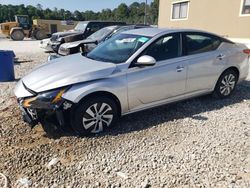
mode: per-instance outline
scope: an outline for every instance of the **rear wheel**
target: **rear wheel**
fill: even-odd
[[[214,96],[218,98],[226,98],[230,96],[233,92],[237,83],[238,79],[238,74],[233,69],[229,69],[222,74],[217,83],[215,89],[213,93]]]
[[[116,103],[111,99],[107,97],[95,97],[97,98],[90,99],[83,102],[76,108],[73,119],[72,124],[73,129],[79,134],[82,135],[91,134],[95,134],[103,132],[105,129],[112,126],[117,122],[118,118],[118,109]]]
[[[19,41],[23,40],[25,36],[23,31],[21,30],[14,30],[11,34],[11,39],[15,41]]]

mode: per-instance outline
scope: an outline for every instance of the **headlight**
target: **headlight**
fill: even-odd
[[[55,41],[50,45],[55,46],[60,45],[62,43],[58,41]]]
[[[62,103],[63,102],[62,95],[71,87],[66,87],[62,88],[46,92],[40,93],[37,96],[29,98],[23,100],[22,105],[23,107],[28,108],[36,108],[41,109],[54,108],[59,107]]]
[[[57,52],[61,55],[66,56],[70,54],[70,49],[69,48],[65,48],[61,46],[59,49],[59,52]]]

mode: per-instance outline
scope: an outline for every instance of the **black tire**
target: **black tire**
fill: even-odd
[[[34,36],[36,40],[42,40],[46,38],[47,36],[46,37],[46,32],[43,30],[38,30],[34,31]]]
[[[56,124],[57,123],[42,120],[41,123],[43,129],[47,136],[51,138],[56,138],[57,136],[58,135],[59,135],[61,130],[59,128]]]
[[[229,97],[234,92],[236,85],[238,81],[238,75],[236,71],[232,69],[228,69],[230,70],[227,70],[222,74],[217,82],[216,86],[213,93],[213,96],[220,99]]]
[[[73,113],[71,124],[72,124],[72,127],[78,135],[82,136],[92,134],[97,134],[102,132],[106,129],[115,125],[117,121],[119,116],[118,113],[118,108],[116,102],[110,98],[106,97],[95,97],[93,98],[89,98],[80,103],[76,108]],[[99,113],[95,113],[93,112],[98,112]],[[85,122],[86,124],[83,123]]]
[[[12,40],[17,41],[22,41],[23,40],[25,36],[23,31],[21,30],[14,30],[11,34],[11,36],[10,36]]]

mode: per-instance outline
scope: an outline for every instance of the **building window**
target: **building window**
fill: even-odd
[[[243,0],[242,14],[244,15],[245,14],[250,14],[250,0]]]
[[[172,7],[172,19],[183,19],[187,18],[188,14],[188,3],[190,2],[181,2],[179,3],[174,3]]]

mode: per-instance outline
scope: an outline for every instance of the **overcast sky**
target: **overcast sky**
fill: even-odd
[[[72,11],[76,10],[83,11],[88,10],[99,11],[106,8],[114,9],[115,8],[121,3],[125,3],[129,5],[137,0],[135,0],[0,0],[0,4],[12,4],[17,5],[19,4],[32,5],[36,6],[39,2],[43,7],[44,8],[49,8],[54,9],[52,8],[57,7],[58,9],[62,8],[66,10],[70,10]],[[139,2],[145,2],[145,0],[138,0],[136,1]],[[153,2],[151,1],[153,0],[148,0],[149,3]]]

